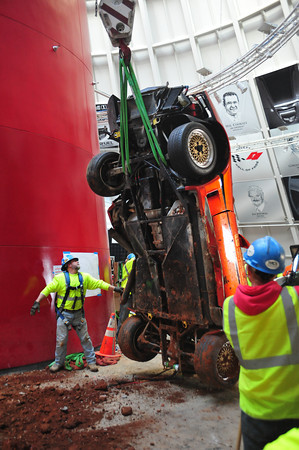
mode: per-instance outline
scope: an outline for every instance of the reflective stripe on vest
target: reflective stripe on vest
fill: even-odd
[[[299,331],[296,314],[292,298],[286,287],[282,289],[281,294],[283,305],[285,313],[288,331],[291,345],[292,353],[283,355],[272,356],[263,358],[249,359],[243,359],[241,353],[237,329],[237,326],[235,314],[235,310],[236,306],[232,297],[229,302],[229,308],[228,315],[229,319],[230,333],[234,350],[238,358],[241,365],[246,369],[252,370],[255,369],[264,369],[279,366],[283,366],[295,364],[299,364]],[[297,295],[296,289],[292,288]]]
[[[69,296],[66,298],[66,302],[69,301],[75,302],[74,301],[76,300],[74,299],[78,299],[81,300],[81,296],[75,296],[73,297]],[[64,298],[64,296],[58,295],[57,294],[57,299],[59,299],[63,300]]]

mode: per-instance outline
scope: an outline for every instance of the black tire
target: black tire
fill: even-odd
[[[118,337],[118,343],[123,354],[127,357],[132,360],[143,362],[148,361],[154,358],[157,353],[153,352],[141,347],[138,343],[138,338],[145,328],[146,324],[140,317],[136,316],[131,316],[123,323],[120,329]]]
[[[216,144],[211,132],[205,126],[200,123],[194,122],[188,122],[174,129],[169,136],[168,145],[168,153],[171,167],[182,177],[196,184],[203,184],[212,179],[217,175],[216,170],[217,157]]]
[[[206,386],[211,388],[222,389],[233,385],[237,382],[239,375],[239,363],[234,351],[224,333],[215,334],[211,333],[205,333],[197,344],[196,344],[194,356],[194,368],[196,373],[199,377],[201,382]]]
[[[110,176],[109,171],[114,163],[116,163],[119,159],[119,154],[115,152],[106,152],[97,155],[92,158],[88,165],[86,175],[87,181],[92,191],[98,195],[105,197],[109,197],[117,195],[121,192],[124,186],[125,178],[123,172],[118,175]]]

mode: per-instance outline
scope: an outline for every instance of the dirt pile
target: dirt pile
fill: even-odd
[[[118,390],[118,386],[108,388],[108,383],[104,380],[88,381],[81,385],[77,384],[72,387],[64,387],[68,378],[73,378],[75,373],[61,372],[54,376],[59,379],[60,385],[49,387],[42,386],[49,381],[50,372],[45,370],[30,373],[0,378],[0,408],[1,412],[0,423],[0,446],[4,449],[26,449],[53,448],[82,449],[88,442],[88,449],[94,449],[101,447],[107,449],[121,448],[126,449],[132,448],[129,442],[132,431],[125,425],[119,425],[101,429],[97,429],[105,414],[107,420],[111,420],[113,416],[120,414],[126,416],[132,414],[132,406],[122,406],[116,409],[106,408],[106,403],[110,403]],[[143,427],[142,421],[135,421],[134,427]]]
[[[170,449],[191,449],[210,450],[234,448],[239,419],[238,392],[236,387],[224,392],[208,392],[197,385],[196,379],[174,376],[172,370],[161,374],[161,361],[142,363],[135,363],[122,356],[119,363],[113,366],[99,368],[99,372],[94,374],[86,370],[61,371],[53,375],[46,369],[0,376],[0,448],[4,450],[19,449],[87,449],[149,450],[156,446],[159,450]]]

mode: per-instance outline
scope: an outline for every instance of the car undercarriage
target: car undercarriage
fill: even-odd
[[[246,282],[241,251],[244,240],[238,234],[233,207],[229,141],[223,128],[215,115],[209,99],[204,93],[194,97],[186,95],[188,88],[181,86],[172,88],[166,86],[145,89],[141,94],[152,129],[158,146],[154,146],[132,95],[127,100],[128,151],[100,153],[90,161],[87,171],[87,179],[92,191],[101,196],[116,197],[108,211],[112,227],[108,233],[123,247],[137,256],[123,296],[131,292],[133,300],[130,309],[135,313],[123,323],[119,333],[118,340],[122,352],[133,360],[146,361],[161,353],[164,366],[177,367],[183,373],[197,373],[204,385],[216,388],[222,388],[237,382],[239,367],[237,359],[222,330],[222,305],[225,297],[232,294],[240,281]],[[111,137],[120,143],[120,130],[121,102],[117,97],[111,96],[108,103],[108,115]]]

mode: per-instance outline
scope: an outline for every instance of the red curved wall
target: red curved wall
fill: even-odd
[[[93,155],[99,151],[97,135],[89,41],[85,0],[0,0],[0,53],[1,57],[0,90],[1,208],[0,258],[2,287],[0,325],[0,369],[19,366],[54,359],[56,320],[52,301],[41,306],[41,312],[31,317],[29,313],[31,305],[45,284],[51,280],[53,267],[61,262],[62,251],[99,252],[100,277],[110,282],[110,262],[103,200],[93,194],[87,184],[85,175],[87,165]],[[109,317],[112,295],[103,290],[101,296],[87,298],[85,309],[91,337],[95,346],[99,345],[104,335]],[[69,339],[68,352],[81,351],[81,346],[73,330]],[[52,49],[55,45],[59,46],[56,52]]]

